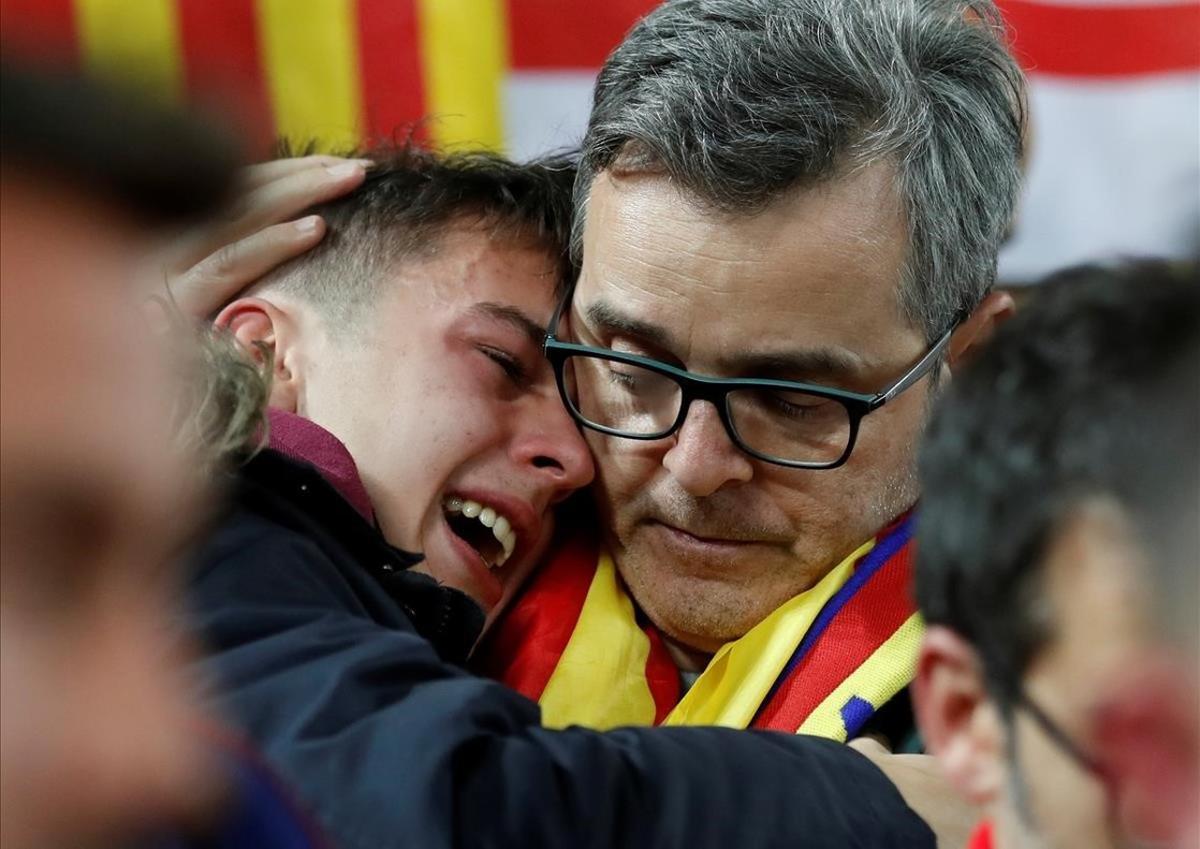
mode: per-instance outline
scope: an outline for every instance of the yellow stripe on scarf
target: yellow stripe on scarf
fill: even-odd
[[[689,691],[665,721],[665,725],[717,725],[735,728],[747,728],[758,712],[782,670],[827,602],[838,592],[851,576],[858,561],[875,547],[873,539],[858,548],[813,587],[789,600],[739,639],[722,647]]]
[[[924,630],[923,621],[919,613],[913,613],[888,640],[883,643],[863,664],[834,690],[809,716],[796,733],[816,735],[842,742],[846,742],[847,732],[841,712],[851,698],[857,697],[869,703],[877,710],[910,683],[915,674],[918,651]]]
[[[652,725],[655,717],[655,703],[645,676],[645,668],[650,649],[649,639],[636,621],[632,602],[619,584],[611,556],[602,554],[574,631],[539,700],[544,726],[554,728],[581,725],[601,730],[626,725]]]

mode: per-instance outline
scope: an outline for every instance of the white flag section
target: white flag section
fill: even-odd
[[[542,71],[510,71],[505,82],[503,106],[507,153],[519,160],[559,150],[576,148],[581,142],[588,118],[596,71]]]
[[[1006,281],[1027,282],[1063,265],[1135,255],[1183,257],[1200,253],[1200,74],[1178,73],[1122,79],[1109,77],[1098,80],[1032,75],[1030,81],[1031,145],[1025,189],[1012,239],[1001,254],[1000,277]]]

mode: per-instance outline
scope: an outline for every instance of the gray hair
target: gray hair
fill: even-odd
[[[1010,225],[1019,188],[1024,106],[1024,77],[1006,49],[1000,17],[990,0],[669,0],[642,20],[608,58],[599,76],[576,185],[572,249],[578,261],[588,194],[596,174],[611,167],[664,174],[703,204],[722,211],[754,212],[795,187],[810,187],[879,161],[893,162],[909,228],[909,251],[899,296],[904,313],[931,341],[978,304],[995,282],[997,250]]]

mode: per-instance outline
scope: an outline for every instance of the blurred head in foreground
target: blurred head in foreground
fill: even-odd
[[[112,845],[164,821],[176,822],[211,800],[213,783],[186,727],[193,717],[177,662],[181,651],[167,625],[175,602],[174,554],[205,506],[195,458],[179,450],[172,438],[178,365],[159,335],[144,332],[142,304],[154,283],[147,259],[164,226],[179,225],[215,207],[231,183],[233,158],[187,121],[147,109],[84,82],[35,76],[3,66],[0,180],[0,548],[0,753],[0,842],[6,848]]]
[[[1010,322],[952,390],[931,428],[922,461],[924,495],[918,545],[918,598],[929,627],[917,674],[917,710],[922,732],[955,786],[986,812],[996,847],[1196,846],[1200,792],[1200,720],[1196,674],[1200,662],[1197,517],[1200,511],[1200,286],[1195,269],[1144,263],[1113,269],[1080,268],[1052,278],[1026,311]]]

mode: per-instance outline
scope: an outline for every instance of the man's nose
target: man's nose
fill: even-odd
[[[516,439],[516,458],[520,464],[534,467],[540,481],[551,488],[550,504],[557,503],[592,481],[595,471],[592,455],[578,427],[555,392],[546,396],[527,410],[522,428]]]
[[[718,412],[710,402],[696,401],[691,404],[684,422],[672,438],[672,443],[663,458],[662,463],[690,495],[701,497],[711,495],[730,482],[747,482],[754,476],[751,459],[732,443]]]

